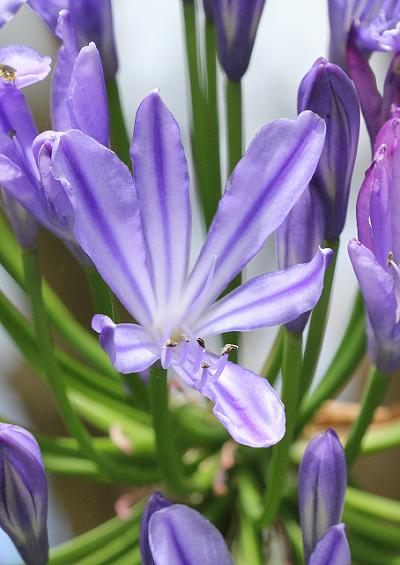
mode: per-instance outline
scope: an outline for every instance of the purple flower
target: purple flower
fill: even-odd
[[[173,504],[157,491],[149,499],[141,520],[140,545],[143,565],[179,565],[187,562],[193,565],[232,565],[232,560],[222,535],[211,523],[198,512],[182,504]]]
[[[325,122],[311,112],[302,113],[296,121],[280,120],[266,126],[254,139],[229,181],[205,243],[190,274],[188,270],[191,229],[188,170],[177,123],[155,91],[143,101],[137,113],[132,149],[134,183],[128,169],[114,153],[79,131],[73,130],[61,135],[53,149],[52,172],[62,183],[74,209],[75,219],[73,230],[78,242],[91,258],[100,274],[138,323],[116,324],[107,316],[95,315],[92,326],[100,335],[100,342],[118,371],[125,373],[142,371],[161,359],[163,368],[173,368],[185,382],[213,401],[215,414],[238,442],[255,447],[267,446],[276,443],[284,434],[284,413],[283,406],[268,382],[250,371],[228,361],[230,346],[225,347],[220,356],[207,352],[202,338],[231,331],[245,331],[288,322],[314,306],[320,296],[328,251],[319,251],[310,263],[293,267],[289,270],[256,277],[220,300],[215,301],[229,283],[261,248],[267,236],[277,228],[306,187],[316,166],[324,139]]]
[[[351,565],[351,557],[350,550],[345,531],[345,526],[343,523],[331,527],[328,529],[317,544],[308,562],[308,565]]]
[[[60,13],[56,33],[62,43],[58,53],[57,62],[52,83],[52,116],[53,128],[57,131],[65,131],[69,129],[80,129],[104,145],[109,145],[109,120],[106,89],[100,55],[93,42],[78,51],[76,35],[70,12],[65,10]]]
[[[351,240],[348,247],[350,258],[362,292],[367,313],[368,327],[369,357],[383,373],[390,373],[400,366],[399,280],[400,235],[398,225],[400,193],[398,166],[400,155],[399,139],[400,121],[397,117],[389,121],[382,129],[377,138],[378,143],[382,143],[377,149],[374,160],[367,172],[358,197],[357,208],[358,240]]]
[[[367,55],[374,51],[391,51],[396,52],[400,50],[399,22],[400,18],[400,2],[396,0],[328,0],[330,29],[331,29],[330,48],[330,60],[345,69],[347,68],[347,50],[351,35],[358,49]]]
[[[326,136],[325,143],[317,169],[311,183],[315,188],[321,198],[325,211],[325,237],[329,239],[338,237],[343,229],[347,210],[348,200],[358,143],[359,134],[360,114],[357,93],[353,84],[344,71],[336,65],[329,63],[324,58],[318,58],[300,84],[298,95],[298,111],[311,110],[323,117],[326,123]]]
[[[233,81],[239,81],[245,73],[248,67],[259,23],[266,0],[209,0],[205,7],[208,17],[212,14],[216,27],[218,50],[218,54],[221,65],[229,79]]]
[[[341,518],[347,482],[347,472],[344,451],[336,434],[333,430],[329,429],[312,439],[304,452],[299,472],[299,503],[301,527],[302,528],[305,559],[307,561],[325,532],[331,527],[339,523]]]
[[[118,63],[114,37],[111,0],[28,0],[28,4],[39,14],[55,33],[58,21],[59,13],[63,10],[69,10],[71,14],[76,33],[80,43],[79,48],[91,42],[95,43],[100,53],[106,76],[108,79],[114,77],[118,69]]]
[[[277,252],[278,268],[282,270],[297,264],[311,261],[314,256],[317,252],[319,247],[324,242],[324,211],[320,197],[313,187],[310,185],[292,208],[285,220],[276,232],[275,236]],[[303,314],[295,320],[287,324],[288,331],[298,332],[302,332],[308,320],[310,312]]]
[[[23,45],[9,45],[0,47],[0,76],[3,80],[14,83],[19,88],[23,88],[46,78],[51,69],[51,58],[47,56],[41,57],[35,50]]]
[[[1,495],[0,512],[0,526],[9,536],[17,548],[24,561],[29,565],[46,565],[48,556],[47,513],[47,483],[39,447],[34,437],[26,430],[18,426],[0,423],[0,491]]]

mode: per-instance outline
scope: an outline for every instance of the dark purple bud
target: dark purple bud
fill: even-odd
[[[264,8],[265,0],[209,0],[209,12],[211,6],[216,28],[219,60],[228,78],[233,81],[240,81],[248,67],[255,40],[259,22]]]
[[[168,565],[174,563],[189,563],[193,565],[233,565],[228,549],[222,536],[216,528],[198,512],[184,505],[178,504],[172,504],[159,493],[155,493],[150,498],[143,515],[141,525],[140,543],[143,565]]]
[[[399,308],[400,284],[400,232],[398,220],[400,209],[400,194],[399,171],[400,149],[399,141],[400,127],[400,118],[394,118],[386,123],[377,136],[377,149],[373,163],[367,171],[359,193],[357,208],[358,240],[350,241],[348,249],[351,261],[362,292],[367,313],[368,327],[368,349],[370,358],[382,373],[391,373],[400,366]]]
[[[341,518],[347,482],[347,472],[344,451],[337,435],[333,430],[329,429],[311,440],[304,453],[299,472],[299,506],[305,556],[306,563],[316,546],[328,528],[339,523]]]
[[[29,565],[46,565],[48,558],[47,509],[48,500],[47,483],[39,447],[34,437],[24,429],[18,426],[0,423],[0,491],[1,495],[0,512],[0,526],[9,536],[17,548],[24,561]]]
[[[308,565],[351,565],[351,557],[350,550],[345,531],[345,525],[342,523],[331,527],[327,530],[316,546],[308,561]]]
[[[324,238],[324,212],[321,200],[318,194],[313,187],[309,186],[297,202],[283,223],[276,232],[276,242],[278,265],[279,270],[286,269],[296,264],[307,263],[312,260],[318,249],[323,244]],[[289,331],[298,332],[302,332],[308,320],[310,312],[307,312],[292,322],[285,324]]]
[[[359,134],[360,114],[357,93],[351,80],[341,68],[321,58],[316,61],[300,84],[298,95],[298,111],[312,110],[323,118],[326,123],[326,136],[324,146],[319,163],[311,183],[321,197],[325,211],[325,237],[329,239],[339,237],[344,225],[351,182],[357,150]]]

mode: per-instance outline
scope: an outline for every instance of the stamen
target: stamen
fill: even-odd
[[[181,346],[181,355],[179,359],[178,364],[183,364],[186,362],[188,355],[189,349],[189,345],[190,341],[188,336],[184,334],[180,334],[183,342]]]
[[[163,348],[161,350],[161,364],[163,368],[164,369],[168,369],[170,366],[172,361],[173,349],[179,344],[175,341],[170,339],[168,339],[165,344]]]
[[[222,349],[221,356],[228,355],[232,352],[238,350],[238,345],[234,344],[225,344],[223,348]]]
[[[388,267],[392,265],[393,261],[393,253],[394,252],[390,251],[387,256],[387,265]]]
[[[201,363],[202,374],[200,379],[196,386],[196,388],[200,391],[201,391],[207,382],[208,378],[208,373],[209,365],[206,361]]]
[[[197,373],[201,367],[201,365],[203,357],[205,350],[205,343],[203,339],[202,338],[198,338],[196,339],[198,346],[195,358],[193,365],[193,373]]]
[[[175,340],[168,339],[165,345],[165,347],[169,347],[172,348],[177,347],[178,343],[179,342],[173,341]]]
[[[1,63],[0,64],[0,77],[9,82],[14,82],[17,76],[17,70],[14,68],[8,65]]]

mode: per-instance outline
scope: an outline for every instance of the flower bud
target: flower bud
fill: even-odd
[[[299,507],[305,557],[306,563],[316,546],[328,528],[339,523],[341,518],[347,481],[347,474],[346,463],[343,448],[334,430],[329,429],[314,438],[306,448],[299,470]]]
[[[1,494],[0,509],[0,526],[9,536],[15,545],[24,561],[29,565],[46,565],[48,558],[47,509],[48,498],[46,477],[39,447],[34,437],[27,431],[19,426],[0,423],[0,490]]]
[[[330,527],[325,533],[317,544],[308,562],[308,565],[351,565],[351,559],[350,550],[345,531],[345,525],[342,523],[337,525]]]
[[[173,504],[156,491],[150,498],[143,514],[141,523],[140,544],[143,565],[168,565],[172,563],[189,563],[193,565],[232,565],[232,561],[222,535],[211,523],[198,512],[182,504]]]
[[[318,58],[300,84],[298,95],[298,111],[311,110],[323,118],[326,123],[326,134],[325,143],[317,169],[311,182],[321,197],[325,211],[325,238],[330,239],[339,237],[344,225],[351,182],[357,150],[359,134],[360,114],[357,92],[351,80],[341,68],[328,62],[322,58]]]
[[[320,198],[313,187],[309,186],[297,202],[288,215],[283,223],[276,232],[276,242],[278,265],[279,270],[287,269],[295,264],[310,262],[324,241],[324,215],[322,203]],[[295,320],[285,325],[290,331],[297,332],[303,331],[309,317],[309,311]]]
[[[220,63],[226,74],[231,81],[240,81],[248,67],[259,23],[266,0],[209,0],[207,13],[212,13],[216,27],[218,50],[218,54]]]

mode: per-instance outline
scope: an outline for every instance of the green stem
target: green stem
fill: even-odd
[[[106,82],[110,121],[110,131],[111,147],[124,163],[129,167],[131,167],[130,153],[130,144],[123,115],[117,80],[114,78]]]
[[[267,483],[267,491],[263,516],[260,522],[266,527],[270,526],[274,521],[280,506],[286,477],[286,473],[289,461],[290,448],[295,428],[299,389],[299,381],[302,363],[302,334],[292,333],[285,329],[283,351],[282,376],[282,401],[285,406],[286,416],[286,432],[284,438],[273,448]]]
[[[325,274],[324,287],[321,297],[311,316],[310,326],[305,349],[304,358],[300,381],[300,400],[304,397],[313,379],[317,367],[320,354],[322,347],[325,331],[335,268],[339,247],[339,239],[326,242],[326,246],[333,250],[333,258]]]
[[[93,305],[96,313],[106,315],[113,319],[114,319],[114,311],[111,291],[99,274],[94,266],[90,266],[86,268],[86,273],[88,282],[92,297]]]
[[[262,544],[261,533],[253,522],[242,512],[240,512],[240,526],[238,540],[238,546],[235,555],[235,565],[247,565],[251,563],[251,565],[262,565],[264,561],[262,555]]]
[[[255,523],[259,521],[262,514],[264,505],[260,494],[259,489],[253,476],[248,470],[244,469],[241,473],[238,479],[238,491],[240,507],[245,516],[251,521]]]
[[[351,317],[339,347],[327,371],[313,393],[309,397],[304,399],[301,407],[298,425],[298,432],[311,419],[323,402],[337,394],[350,378],[358,366],[365,352],[366,345],[365,332],[364,310],[362,298],[360,293],[358,293]]]
[[[356,459],[359,453],[364,435],[373,418],[375,410],[382,401],[390,381],[390,377],[382,373],[376,368],[372,366],[361,400],[360,413],[358,417],[350,431],[348,439],[346,444],[345,451],[348,468],[352,466]]]
[[[228,176],[231,174],[242,156],[243,150],[243,135],[242,112],[242,97],[241,82],[234,82],[227,79],[226,82],[226,117],[227,121],[228,159]]]
[[[27,291],[31,301],[33,321],[41,358],[45,375],[52,391],[61,416],[70,434],[77,439],[83,452],[98,465],[100,471],[105,471],[102,462],[93,446],[91,437],[82,424],[71,405],[67,395],[62,375],[55,356],[53,342],[47,316],[43,302],[40,270],[38,256],[36,250],[24,250],[23,255],[23,261]]]
[[[361,448],[362,448],[361,452],[363,455],[367,455],[384,451],[391,449],[398,448],[400,445],[400,422],[394,421],[376,429],[372,429],[364,437]]]
[[[138,503],[132,509],[132,516],[127,520],[121,520],[116,517],[87,532],[56,548],[51,551],[49,565],[65,565],[65,563],[72,563],[76,560],[85,557],[92,552],[96,550],[137,525],[144,507],[143,503]]]
[[[207,191],[203,196],[203,206],[207,228],[210,226],[218,206],[219,200],[221,196],[221,173],[219,143],[219,126],[218,109],[217,86],[216,44],[216,36],[214,23],[206,19],[205,28],[206,62],[207,68],[207,127],[208,133],[206,146],[207,152],[207,163],[209,176],[207,186]]]
[[[397,551],[395,555],[387,551],[380,543],[377,545],[372,544],[367,541],[361,536],[352,534],[349,538],[350,547],[352,556],[356,563],[364,565],[378,565],[382,564],[387,565],[400,565],[400,558]]]
[[[281,368],[283,348],[284,334],[284,328],[280,327],[274,341],[267,358],[261,370],[260,375],[268,379],[270,384],[274,384]]]
[[[389,524],[381,521],[349,508],[348,506],[345,506],[343,514],[343,521],[347,524],[349,529],[375,543],[380,544],[384,547],[400,550],[400,533],[398,525]]]
[[[295,565],[304,565],[303,548],[303,542],[301,529],[297,522],[287,515],[285,515],[284,519],[283,524],[289,543],[292,554],[292,557]]]
[[[346,492],[346,505],[350,508],[357,510],[362,513],[370,516],[376,518],[394,522],[400,525],[400,501],[387,498],[370,493],[365,491],[361,491],[352,487],[348,486]]]
[[[152,416],[156,442],[157,456],[159,467],[169,488],[174,492],[178,494],[184,494],[188,491],[185,477],[184,477],[181,463],[174,439],[174,431],[168,403],[168,394],[167,371],[154,365],[150,370],[149,386],[149,399],[150,409]]]

